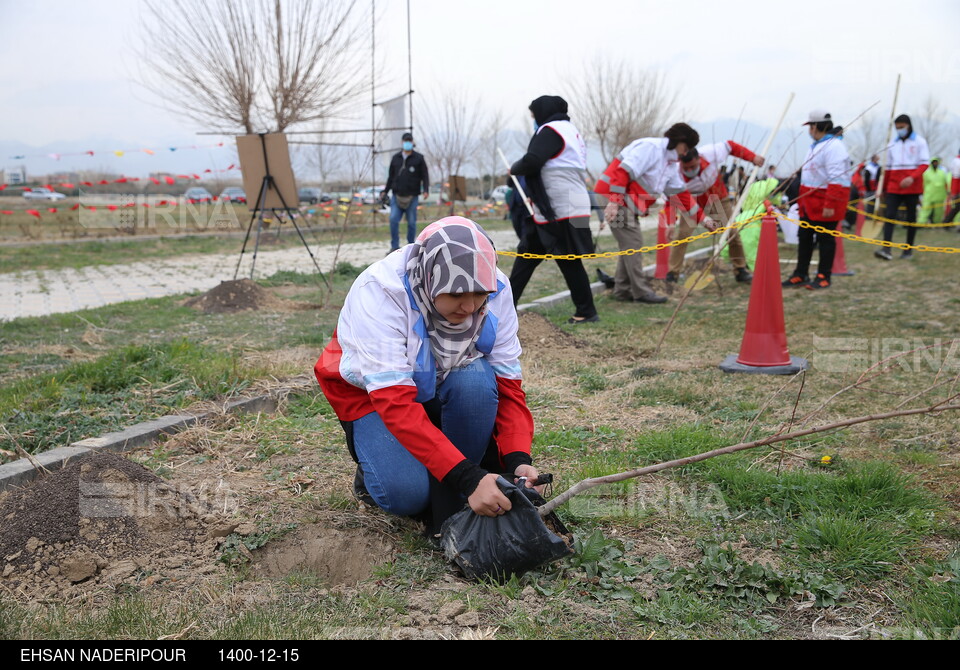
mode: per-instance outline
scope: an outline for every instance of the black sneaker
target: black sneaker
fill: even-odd
[[[370,495],[365,486],[363,473],[361,467],[358,465],[356,469],[353,487],[354,496],[362,503],[372,507],[377,507],[373,499]]]
[[[601,269],[597,268],[596,273],[597,271],[598,280],[602,282],[608,289],[613,289],[615,285],[615,279],[611,276],[607,274]]]
[[[781,283],[782,287],[791,288],[798,288],[807,285],[809,282],[809,277],[793,275],[786,280]]]
[[[829,288],[831,284],[830,280],[824,274],[817,274],[816,278],[804,286],[809,290],[817,290]]]
[[[753,275],[745,268],[737,268],[734,272],[736,282],[741,283],[752,284]]]
[[[633,302],[638,302],[652,304],[659,304],[667,302],[668,298],[651,291],[642,294],[638,297],[633,297]]]
[[[892,255],[890,251],[886,248],[882,248],[875,251],[874,256],[880,259],[890,261],[892,260]]]
[[[574,325],[599,322],[599,316],[595,314],[593,316],[584,318],[570,317],[566,323]]]
[[[902,260],[909,260],[913,258],[913,254],[912,250],[905,250],[901,253],[900,258]]]

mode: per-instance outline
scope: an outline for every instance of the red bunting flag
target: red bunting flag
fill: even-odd
[[[49,184],[45,184],[47,185],[43,185],[43,189],[44,188],[51,192],[55,192],[53,191],[55,190],[53,186]]]
[[[57,208],[53,207],[51,207],[46,210],[50,213],[57,213]]]
[[[154,183],[152,184],[159,185],[159,183],[160,183],[158,179],[151,177],[150,176],[150,181]]]
[[[37,218],[38,218],[42,217],[39,211],[34,209],[29,209],[24,211],[26,212],[26,213],[33,216]]]
[[[206,169],[205,168],[204,173],[210,173],[213,171],[210,169]]]
[[[106,185],[110,183],[109,181],[104,179],[105,180],[100,180],[98,183],[101,185]]]
[[[80,183],[83,185],[86,186],[92,186],[94,185],[93,182],[87,181],[85,181]]]
[[[127,183],[128,179],[126,178],[121,178],[114,180],[113,184],[114,183]]]
[[[1,185],[0,186],[0,191],[5,190],[3,189],[7,188],[8,184],[3,184]]]
[[[97,207],[95,206],[86,206],[86,210],[87,209],[91,211],[97,211]]]
[[[157,203],[157,204],[161,206],[164,206],[168,204],[168,201],[166,200],[162,200]]]
[[[70,189],[75,188],[75,185],[71,183],[61,183],[60,186],[62,188],[66,188]]]
[[[188,175],[184,175],[180,174],[182,175],[176,175],[177,179],[190,179],[190,176]]]
[[[151,206],[147,203],[142,203],[142,205],[144,208],[148,208]]]
[[[9,210],[0,210],[0,214],[9,215],[13,215],[14,213],[13,211]]]
[[[80,208],[80,203],[75,203],[71,208],[71,210],[76,210]]]
[[[176,180],[172,177],[168,176],[164,177],[165,181],[168,185],[174,185]]]
[[[195,174],[194,173],[193,177],[195,180],[199,180],[202,178],[199,175]]]
[[[114,211],[119,208],[116,206],[118,205],[108,205],[106,206],[109,211]]]
[[[124,208],[128,208],[135,207],[136,205],[136,203],[134,203],[130,202],[132,203],[127,203],[123,205]]]
[[[91,156],[95,155],[94,154],[94,151],[86,151],[85,154]]]

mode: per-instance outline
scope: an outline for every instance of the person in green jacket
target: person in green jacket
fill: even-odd
[[[945,169],[940,166],[939,158],[935,157],[931,159],[930,167],[923,174],[924,187],[921,211],[919,216],[918,223],[942,223],[945,212],[945,206],[950,189],[951,181],[951,174]]]

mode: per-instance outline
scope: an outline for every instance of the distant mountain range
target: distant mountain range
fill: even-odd
[[[154,142],[140,146],[129,141],[103,138],[64,141],[35,146],[12,140],[0,141],[0,171],[25,166],[28,180],[43,176],[84,171],[142,177],[155,172],[209,176],[217,175],[220,181],[240,180],[240,171],[218,172],[238,163],[234,138],[221,136],[166,137],[164,142]],[[691,123],[701,134],[701,144],[707,144],[731,139],[757,152],[761,151],[768,139],[770,128],[746,121],[726,118]],[[777,175],[786,176],[802,163],[810,142],[804,126],[781,127],[768,152],[767,159],[777,165]],[[945,159],[954,155],[953,150],[960,140],[960,116],[951,113],[943,122],[938,133],[938,145],[930,149],[943,153]],[[529,140],[529,133],[506,129],[501,136],[501,145],[510,161],[520,157]],[[852,160],[859,161],[866,150],[861,147],[862,119],[859,126],[853,125],[846,139]],[[310,162],[294,149],[293,163],[299,178],[307,182],[317,179]],[[598,174],[606,167],[598,152],[591,151],[588,143],[588,161],[591,172]],[[886,121],[877,114],[874,118],[878,137],[886,133]],[[469,173],[489,172],[489,159],[485,159]]]

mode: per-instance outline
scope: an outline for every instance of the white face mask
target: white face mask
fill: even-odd
[[[898,137],[901,139],[904,139],[908,137],[910,131],[909,127],[904,127],[902,128],[898,128],[896,129]]]
[[[689,170],[682,170],[683,175],[689,178],[694,178],[700,174],[700,168],[699,167]]]

